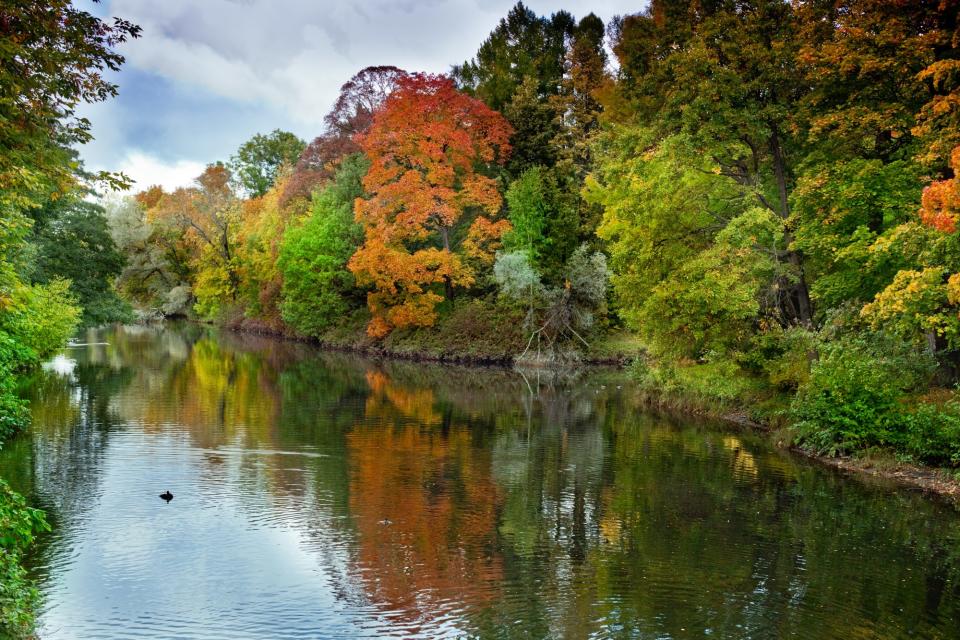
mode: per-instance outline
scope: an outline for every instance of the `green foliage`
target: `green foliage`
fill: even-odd
[[[12,490],[5,481],[0,480],[0,635],[13,638],[28,637],[32,634],[34,624],[33,611],[40,596],[30,581],[22,564],[22,558],[25,551],[32,543],[36,534],[50,529],[41,511],[27,506],[23,497]]]
[[[364,194],[360,181],[369,163],[363,156],[353,155],[339,166],[334,183],[315,195],[308,217],[299,224],[288,229],[284,237],[278,264],[283,276],[281,311],[284,320],[300,333],[307,336],[318,336],[333,323],[343,318],[357,302],[353,275],[346,267],[347,262],[363,240],[362,227],[353,220],[353,201]]]
[[[807,327],[799,326],[784,328],[773,324],[755,335],[748,350],[740,358],[740,362],[754,372],[761,374],[768,383],[780,391],[793,392],[809,381],[811,365],[815,359],[821,336]]]
[[[474,59],[453,67],[451,74],[461,87],[471,92],[495,110],[503,110],[526,79],[535,79],[537,95],[544,96],[555,94],[563,77],[566,39],[573,34],[574,19],[568,12],[560,11],[547,18],[538,16],[519,1],[482,44]]]
[[[562,194],[553,171],[535,165],[523,172],[521,176],[511,183],[505,195],[512,229],[503,237],[503,246],[508,252],[523,251],[527,253],[535,267],[540,270],[549,281],[556,281],[568,259],[577,247],[578,221],[575,206]]]
[[[777,314],[779,302],[777,291],[784,267],[776,258],[785,245],[783,222],[772,211],[752,205],[747,193],[718,174],[719,166],[698,156],[684,137],[673,137],[655,144],[649,130],[627,127],[614,129],[602,139],[595,177],[587,182],[586,198],[604,207],[604,220],[597,234],[608,241],[614,272],[613,283],[624,316],[656,353],[676,357],[699,357],[707,351],[730,352],[744,348],[761,316]]]
[[[0,388],[0,444],[28,426],[30,418],[26,402],[17,396],[15,386],[15,379],[13,373],[17,368],[14,364],[27,362],[31,354],[22,352],[22,347],[5,332],[0,331]]]
[[[4,2],[1,11],[3,36],[0,40],[0,85],[3,89],[0,112],[0,205],[21,209],[41,201],[52,191],[68,191],[76,181],[70,146],[91,140],[90,122],[74,113],[80,102],[99,102],[116,95],[117,87],[107,79],[109,71],[117,71],[125,59],[114,50],[127,39],[139,36],[140,28],[119,18],[106,22],[89,12],[75,8],[69,0],[52,0],[45,2]]]
[[[81,314],[70,288],[69,282],[64,280],[53,280],[49,284],[25,286],[21,288],[12,308],[0,315],[0,330],[13,337],[31,354],[31,360],[35,361],[49,356],[64,345],[77,327]]]
[[[934,363],[930,353],[886,334],[854,334],[820,345],[818,361],[812,366],[809,381],[801,386],[792,405],[799,441],[819,451],[833,454],[877,446],[901,446],[905,441],[904,408],[902,402],[909,393],[925,387],[931,379]]]
[[[757,390],[756,381],[749,376],[732,360],[724,358],[696,363],[689,361],[652,363],[641,356],[631,366],[631,373],[641,390],[655,397],[657,402],[696,412],[717,412],[732,407],[741,408]]]
[[[129,320],[131,316],[129,306],[119,298],[113,288],[113,280],[122,273],[125,262],[124,256],[118,250],[110,233],[104,209],[77,196],[71,196],[52,202],[33,212],[34,223],[31,241],[34,248],[29,275],[32,282],[47,283],[59,278],[69,280],[71,289],[83,311],[81,321],[85,325],[96,325],[117,321]]]
[[[799,180],[794,198],[793,223],[796,229],[795,246],[806,255],[807,272],[811,281],[811,295],[820,305],[821,312],[834,308],[850,300],[868,301],[886,286],[900,267],[905,265],[905,256],[901,252],[890,259],[886,253],[873,250],[874,243],[883,233],[915,218],[919,199],[921,183],[919,167],[914,163],[903,161],[885,163],[875,159],[853,159],[846,161],[829,163],[810,170]]]
[[[903,432],[903,441],[900,448],[915,460],[932,464],[960,467],[960,401],[953,398],[946,402],[939,404],[920,401],[912,408],[905,409],[900,416]]]
[[[264,195],[274,184],[282,167],[293,165],[306,147],[306,143],[293,134],[277,129],[268,134],[257,134],[242,145],[231,159],[230,167],[238,183],[250,197],[259,197]]]

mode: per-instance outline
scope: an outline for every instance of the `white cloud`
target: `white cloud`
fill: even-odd
[[[167,192],[178,187],[189,186],[204,171],[205,163],[188,160],[181,160],[171,163],[167,163],[141,151],[131,151],[120,162],[117,168],[133,180],[134,184],[131,190],[135,192],[143,190],[154,185],[161,185]]]
[[[339,86],[358,70],[369,65],[391,64],[413,71],[441,72],[471,56],[491,29],[513,4],[513,0],[405,0],[401,2],[382,0],[328,0],[321,2],[294,0],[113,0],[108,10],[143,26],[143,36],[123,48],[131,66],[235,100],[263,102],[280,108],[299,121],[318,125],[334,100]],[[638,10],[643,3],[615,0],[588,3],[580,0],[556,3],[580,16],[591,10],[610,12],[600,17],[608,20],[613,14]],[[535,2],[532,9],[547,14],[561,7]]]
[[[159,170],[163,175],[138,174],[144,183],[179,181],[181,174],[214,159],[224,160],[251,134],[282,127],[308,139],[320,133],[323,118],[335,100],[340,86],[356,72],[369,65],[394,65],[412,71],[444,72],[473,55],[482,41],[517,0],[111,0],[92,6],[99,15],[118,15],[143,27],[142,37],[121,46],[127,61],[117,78],[121,99],[87,109],[97,141],[82,152],[91,169]],[[526,4],[541,16],[564,8],[580,18],[591,10],[606,21],[616,14],[634,13],[647,4],[645,0],[526,0]],[[153,88],[142,84],[156,78]]]

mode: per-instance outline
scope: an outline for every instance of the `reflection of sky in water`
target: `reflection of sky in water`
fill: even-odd
[[[43,363],[42,368],[43,370],[65,376],[70,376],[78,363],[73,359],[63,354],[58,354],[50,361]]]
[[[949,510],[913,495],[863,487],[769,449],[756,438],[691,423],[679,424],[646,414],[620,375],[596,371],[572,380],[524,379],[515,373],[369,361],[316,351],[304,345],[224,334],[187,324],[171,330],[149,327],[87,332],[77,345],[46,365],[31,387],[35,428],[0,452],[0,474],[50,512],[56,530],[39,544],[33,561],[46,604],[41,617],[42,638],[53,638],[629,637],[960,638],[960,518]],[[176,496],[168,505],[157,496],[167,489]]]
[[[143,435],[135,432],[117,434],[111,441],[96,496],[78,527],[86,531],[69,552],[47,588],[56,604],[43,615],[44,637],[95,637],[98,625],[115,625],[138,637],[192,637],[197,631],[209,637],[259,637],[267,629],[281,627],[288,638],[322,627],[330,637],[356,632],[363,622],[340,603],[330,587],[343,578],[335,571],[346,564],[345,550],[337,536],[305,542],[303,528],[308,515],[289,505],[285,508],[245,493],[239,481],[241,459],[229,458],[218,474],[210,475],[201,452],[193,450],[180,437]],[[321,544],[334,554],[320,563],[305,545]],[[175,499],[168,504],[156,497],[165,487],[174,489]]]

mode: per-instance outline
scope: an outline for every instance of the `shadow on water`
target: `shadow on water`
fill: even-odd
[[[913,494],[860,485],[771,449],[758,438],[705,424],[647,414],[619,374],[597,371],[567,375],[444,367],[320,352],[307,345],[226,333],[191,324],[91,331],[44,369],[27,387],[36,427],[0,453],[0,473],[49,512],[55,530],[38,545],[31,562],[45,599],[40,632],[48,638],[442,637],[767,638],[960,638],[960,518],[952,509]],[[156,496],[167,488],[177,496],[168,504]]]

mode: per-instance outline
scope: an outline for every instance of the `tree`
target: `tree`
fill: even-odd
[[[106,208],[110,234],[126,259],[126,265],[117,281],[117,289],[123,293],[124,297],[142,307],[158,310],[169,316],[188,316],[194,302],[192,284],[195,278],[194,259],[195,250],[178,216],[160,215],[156,210],[160,202],[167,194],[157,185],[135,195],[107,201]]]
[[[796,178],[795,164],[801,141],[796,133],[802,98],[811,87],[796,63],[800,47],[793,4],[772,0],[758,0],[739,4],[686,2],[680,3],[654,1],[644,13],[622,20],[616,27],[614,49],[620,59],[624,97],[634,105],[637,119],[649,126],[659,140],[680,133],[696,153],[710,159],[717,174],[780,218],[784,237],[776,258],[791,268],[778,272],[776,313],[780,324],[810,324],[814,318],[801,253],[792,248],[793,238],[788,222],[791,215],[790,197]]]
[[[553,171],[535,165],[510,184],[505,196],[512,228],[502,239],[505,251],[524,251],[533,264],[550,281],[554,281],[561,276],[563,267],[568,259],[577,248],[578,224],[576,205],[572,198],[561,191]]]
[[[69,146],[91,139],[89,120],[75,115],[76,106],[82,102],[100,102],[117,94],[117,86],[105,78],[104,72],[118,70],[125,59],[114,49],[129,38],[139,37],[141,28],[117,17],[110,24],[85,11],[75,8],[69,0],[52,0],[48,2],[4,2],[0,8],[0,79],[3,95],[0,108],[0,206],[24,206],[52,191],[68,191],[76,180],[70,162]],[[100,178],[110,178],[110,174],[100,174]]]
[[[292,133],[277,129],[267,135],[257,134],[240,146],[230,161],[230,169],[234,178],[249,197],[262,197],[273,185],[282,167],[291,166],[297,161],[306,146],[304,142]]]
[[[180,188],[169,194],[162,195],[153,207],[148,210],[148,221],[165,226],[177,235],[167,240],[173,251],[179,250],[180,243],[190,250],[190,259],[193,270],[193,285],[200,312],[211,317],[217,315],[225,301],[236,302],[240,277],[235,257],[237,228],[241,219],[241,205],[230,185],[231,176],[228,168],[220,162],[208,166],[197,179],[194,187]]]
[[[289,185],[283,196],[285,201],[298,197],[309,197],[312,189],[333,175],[339,160],[361,150],[355,138],[369,129],[375,114],[395,88],[399,80],[408,73],[394,66],[371,66],[363,69],[341,86],[338,98],[330,112],[324,118],[325,131],[305,148],[298,161]]]
[[[483,217],[497,215],[502,202],[495,180],[480,173],[477,166],[503,162],[509,152],[510,127],[506,120],[481,102],[457,91],[451,79],[441,76],[415,74],[401,80],[359,143],[372,163],[363,183],[371,198],[356,201],[356,218],[364,225],[365,241],[348,264],[361,286],[373,286],[367,301],[373,316],[367,332],[380,338],[396,327],[433,324],[436,318],[435,305],[443,299],[431,286],[443,282],[448,298],[455,286],[467,286],[473,282],[473,275],[455,251],[458,233],[471,240],[472,247],[483,247],[487,236],[499,237],[507,227]],[[471,220],[467,214],[473,211],[480,212]]]
[[[280,251],[278,266],[283,280],[281,311],[284,320],[302,335],[317,337],[355,307],[358,298],[353,274],[347,269],[347,262],[363,240],[363,228],[354,221],[353,202],[363,196],[362,179],[370,164],[362,154],[353,154],[340,163],[334,183],[315,195],[311,208],[305,219],[293,224],[285,233]]]
[[[56,200],[33,212],[34,224],[30,241],[34,248],[30,278],[35,283],[48,284],[57,279],[69,280],[71,289],[83,310],[82,323],[89,326],[129,318],[129,308],[118,297],[113,287],[113,281],[122,271],[125,261],[110,235],[104,209],[100,206],[81,199],[80,194],[72,194],[67,197]]]
[[[277,264],[284,235],[289,226],[307,211],[309,204],[298,199],[282,205],[283,195],[288,187],[290,172],[287,167],[277,178],[274,185],[260,198],[246,199],[240,206],[240,217],[236,227],[234,261],[237,265],[238,281],[238,299],[245,317],[255,318],[260,322],[277,329],[282,328],[279,307],[282,284],[282,276]]]
[[[560,94],[554,99],[558,106],[557,111],[562,124],[558,139],[554,142],[560,149],[565,161],[570,164],[579,185],[591,164],[589,140],[597,128],[602,107],[596,95],[609,81],[606,69],[607,58],[604,48],[604,24],[598,17],[591,13],[580,20],[573,32],[570,47],[565,60],[565,71]]]
[[[609,273],[606,256],[599,252],[590,253],[588,245],[580,245],[563,267],[563,285],[550,287],[542,284],[538,273],[530,266],[528,256],[521,252],[499,253],[493,270],[502,297],[527,305],[526,327],[529,332],[527,347],[519,357],[523,360],[533,347],[539,361],[545,349],[551,357],[565,357],[570,344],[590,347],[585,337],[596,327],[597,317],[605,314]]]
[[[672,136],[658,143],[655,131],[620,126],[601,138],[595,171],[587,182],[586,199],[602,206],[605,213],[598,234],[607,241],[614,272],[613,282],[623,316],[642,336],[656,355],[678,358],[702,358],[706,353],[729,354],[746,349],[760,317],[775,315],[778,298],[777,282],[781,266],[776,259],[777,247],[784,247],[783,230],[778,216],[754,203],[753,196],[719,173],[718,167],[710,158],[704,158],[684,135]]]
[[[463,91],[480,99],[492,108],[503,113],[513,128],[511,143],[512,152],[507,168],[510,177],[515,178],[529,167],[539,165],[551,168],[557,160],[556,138],[561,134],[562,118],[558,112],[559,104],[553,101],[562,90],[568,44],[573,35],[576,23],[572,15],[562,10],[549,17],[537,15],[519,1],[499,23],[482,44],[473,59],[452,68],[451,75]]]
[[[910,341],[925,341],[933,353],[946,349],[955,354],[960,347],[960,233],[956,232],[960,214],[960,145],[951,153],[951,165],[955,174],[953,178],[933,182],[924,189],[918,217],[922,225],[919,229],[909,223],[900,226],[875,242],[872,248],[875,253],[896,252],[906,264],[895,275],[890,283],[862,308],[861,315],[873,328],[888,330]],[[904,241],[905,236],[911,238],[913,243]]]
[[[536,80],[536,94],[542,98],[556,94],[563,78],[566,41],[573,33],[574,19],[568,12],[561,11],[548,18],[538,16],[519,1],[499,23],[480,47],[474,59],[453,67],[450,73],[461,89],[480,99],[493,109],[501,111],[511,102],[518,89],[530,78]]]

